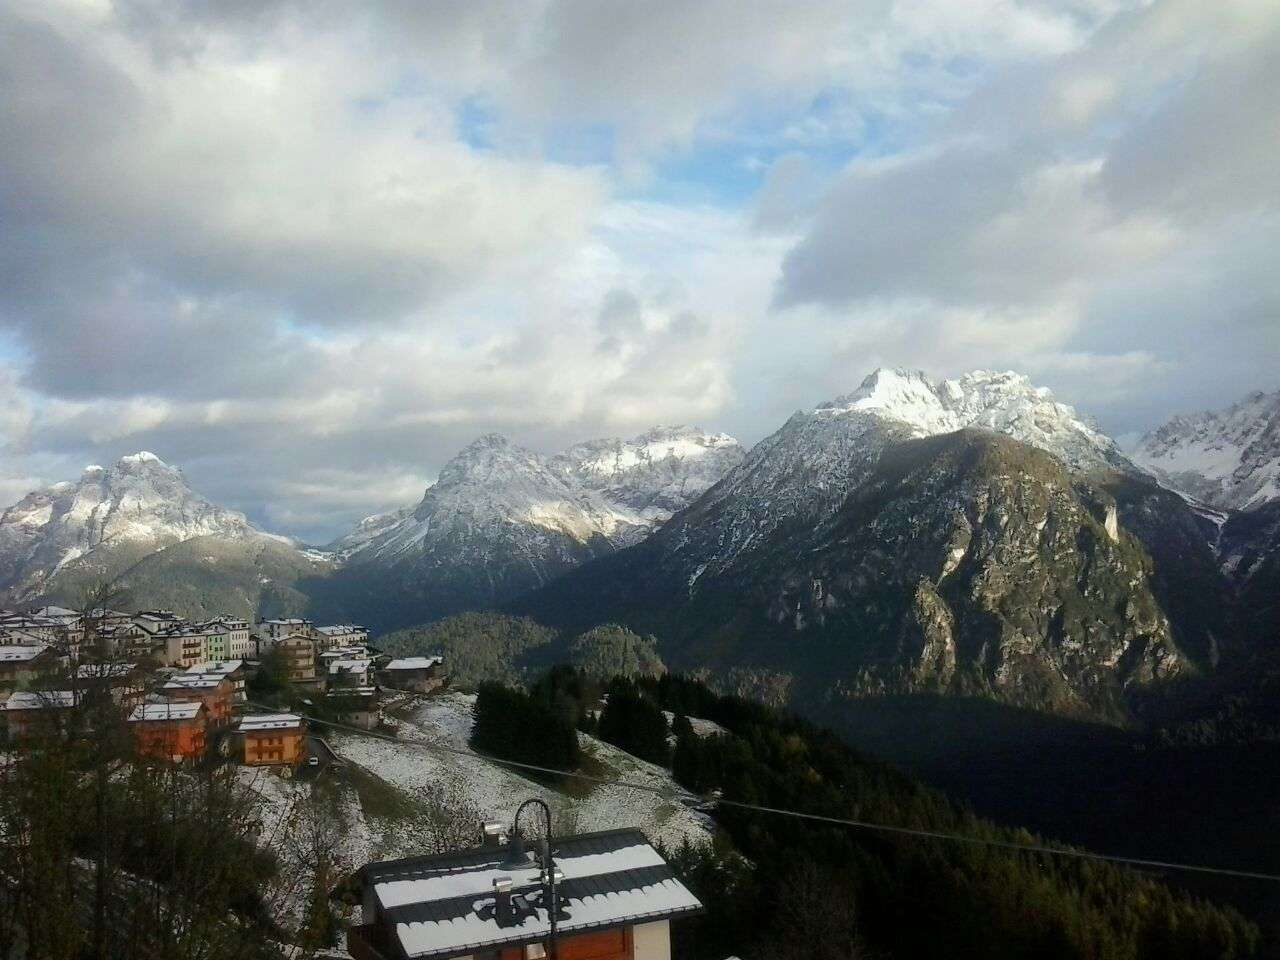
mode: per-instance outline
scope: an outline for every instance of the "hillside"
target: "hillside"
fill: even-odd
[[[332,565],[322,556],[306,553],[277,538],[261,535],[232,540],[214,536],[195,537],[146,554],[132,563],[114,566],[115,588],[121,593],[117,605],[165,609],[198,620],[226,613],[248,619],[305,615],[312,601],[306,590],[328,574]],[[96,562],[96,553],[66,567],[47,596],[51,602],[74,605],[100,581],[106,570]]]
[[[792,520],[715,566],[691,553],[691,526],[716,529],[718,503],[707,497],[638,547],[580,570],[512,605],[511,609],[571,631],[611,619],[662,639],[662,658],[677,669],[709,671],[731,687],[820,710],[822,702],[871,693],[926,691],[984,694],[1011,703],[1085,715],[1122,717],[1129,693],[1196,668],[1196,651],[1182,649],[1154,591],[1152,558],[1139,539],[1119,524],[1115,498],[1042,450],[984,431],[968,430],[891,444],[818,528]]]
[[[316,593],[315,601],[323,616],[356,619],[378,628],[409,626],[469,609],[485,609],[549,582],[565,572],[641,540],[704,491],[741,460],[743,450],[732,438],[687,427],[662,427],[630,440],[608,439],[579,444],[554,457],[543,457],[493,433],[479,438],[447,463],[416,507],[368,518],[331,547],[343,563],[333,580]]]

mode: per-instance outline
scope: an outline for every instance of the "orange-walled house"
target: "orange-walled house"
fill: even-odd
[[[147,757],[174,761],[196,759],[204,753],[207,722],[207,709],[202,702],[184,700],[142,704],[131,713],[130,720],[139,754]]]
[[[293,765],[301,762],[306,755],[303,718],[292,714],[260,714],[244,716],[236,730],[244,737],[243,762],[247,765],[273,765],[282,764]]]
[[[224,674],[180,674],[164,684],[162,692],[167,699],[200,702],[206,707],[209,726],[221,726],[231,722],[236,691],[234,679]]]

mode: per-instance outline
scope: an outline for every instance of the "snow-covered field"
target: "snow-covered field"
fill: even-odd
[[[394,693],[383,705],[398,725],[399,743],[353,733],[320,731],[342,762],[313,778],[284,779],[276,771],[239,769],[241,782],[261,797],[261,843],[271,848],[282,861],[283,887],[276,893],[286,913],[298,916],[308,891],[290,880],[314,851],[317,824],[321,825],[338,874],[347,874],[369,861],[432,852],[441,844],[478,843],[479,820],[495,820],[509,824],[520,802],[536,796],[550,805],[556,834],[630,827],[642,829],[650,839],[675,848],[686,838],[695,845],[710,842],[713,826],[709,817],[692,809],[699,799],[674,783],[669,772],[586,735],[578,735],[594,776],[646,785],[651,791],[604,784],[575,783],[563,790],[543,785],[484,759],[431,751],[432,744],[467,750],[471,730],[474,695],[451,693],[430,697]],[[523,822],[534,827],[535,817]]]
[[[653,840],[675,847],[685,838],[697,844],[710,839],[711,820],[692,808],[698,799],[678,786],[665,769],[643,761],[585,734],[579,734],[583,751],[594,760],[593,775],[645,785],[656,793],[613,785],[578,783],[565,790],[553,789],[483,759],[430,751],[430,743],[466,750],[471,731],[473,694],[450,693],[430,698],[411,698],[396,707],[402,739],[423,745],[398,744],[346,733],[329,740],[340,757],[373,773],[411,800],[444,797],[486,819],[509,823],[520,803],[534,796],[551,805],[555,832],[580,832],[637,826]]]

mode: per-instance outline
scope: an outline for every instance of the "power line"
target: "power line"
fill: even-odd
[[[1078,849],[992,839],[829,816],[732,800],[714,796],[702,796],[705,802],[761,813],[920,839],[948,841],[1028,853],[1036,853],[1152,869],[1173,870],[1243,879],[1280,882],[1280,875],[1260,872],[1130,857]],[[417,747],[424,750],[475,759],[515,769],[572,778],[600,785],[615,786],[662,796],[665,789],[633,781],[601,777],[500,758],[470,750],[426,741],[406,740],[353,726],[300,714],[309,722],[403,746]],[[252,707],[267,710],[278,709],[249,702]]]

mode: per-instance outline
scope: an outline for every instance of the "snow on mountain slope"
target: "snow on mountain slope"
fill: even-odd
[[[106,546],[138,555],[195,537],[210,536],[238,539],[259,535],[242,514],[216,505],[191,489],[179,468],[168,465],[153,454],[145,451],[121,458],[108,468],[95,465],[87,467],[77,482],[59,482],[46,489],[32,492],[0,515],[0,587],[19,597],[35,594],[66,565]]]
[[[449,550],[485,550],[488,539],[510,540],[513,528],[526,527],[542,536],[562,537],[584,545],[598,539],[616,547],[637,541],[709,488],[744,457],[742,447],[731,437],[687,427],[659,427],[631,440],[607,439],[585,442],[551,458],[539,456],[494,433],[480,437],[448,463],[417,507],[369,517],[333,546],[339,555],[355,561],[387,561],[428,552],[447,543]]]
[[[1126,469],[1132,468],[1113,440],[1079,417],[1073,408],[1055,400],[1048,388],[1033,386],[1028,378],[1014,372],[971,371],[957,379],[932,382],[920,371],[878,369],[865,379],[857,391],[818,408],[828,417],[860,412],[906,425],[916,437],[947,433],[970,427],[990,430],[1030,444],[1055,455],[1073,469],[1088,470],[1103,467]]]
[[[743,462],[689,510],[675,535],[677,551],[699,559],[690,572],[691,582],[708,570],[722,569],[740,555],[765,541],[778,528],[793,521],[811,526],[822,525],[844,499],[866,479],[887,447],[905,440],[947,433],[970,427],[990,430],[1043,449],[1077,470],[1135,469],[1111,440],[1080,418],[1071,407],[1057,402],[1046,388],[1034,387],[1024,375],[975,371],[954,380],[934,382],[920,371],[877,369],[852,393],[792,416],[783,427],[752,449]]]
[[[411,506],[370,516],[360,521],[352,531],[330,544],[328,548],[338,559],[346,559],[411,516],[415,510]]]
[[[1176,417],[1143,437],[1132,454],[1134,462],[1161,478],[1171,488],[1221,509],[1252,509],[1280,498],[1280,390],[1269,394],[1256,391],[1227,409]]]
[[[294,880],[309,869],[305,859],[314,836],[314,817],[332,817],[327,838],[338,875],[352,872],[368,862],[438,852],[441,845],[455,847],[475,845],[481,819],[510,824],[519,803],[536,796],[550,805],[557,834],[635,826],[670,849],[678,849],[686,838],[696,847],[711,843],[713,821],[692,808],[701,801],[675,783],[669,772],[581,733],[581,748],[599,763],[603,775],[651,786],[656,793],[603,785],[569,793],[549,788],[484,759],[429,752],[412,744],[434,743],[467,750],[474,696],[454,693],[430,699],[394,694],[383,704],[388,711],[408,716],[399,722],[400,743],[320,728],[317,732],[332,746],[342,763],[325,769],[318,778],[285,778],[263,768],[237,768],[238,780],[257,797],[261,842],[282,864],[272,899],[298,920],[305,908],[308,889]]]
[[[595,440],[579,444],[551,459],[550,466],[567,479],[599,493],[612,503],[633,511],[638,519],[656,525],[664,522],[707,490],[745,457],[745,451],[735,438],[723,433],[710,434],[687,426],[655,427],[630,441],[614,438]]]
[[[566,479],[536,455],[493,433],[475,440],[444,467],[417,507],[388,525],[350,555],[356,561],[391,561],[447,548],[452,554],[484,554],[497,542],[507,542],[514,528],[528,528],[541,536],[550,535],[585,544],[599,537],[608,541],[641,522],[632,511],[610,504],[605,498]]]

